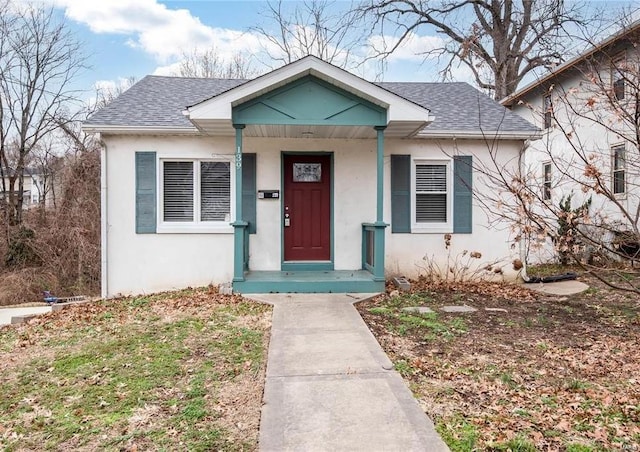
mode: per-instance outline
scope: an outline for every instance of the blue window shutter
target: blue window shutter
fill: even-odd
[[[156,209],[157,204],[156,195],[156,152],[135,152],[136,196],[136,233],[156,233],[157,214]]]
[[[411,233],[411,193],[410,191],[411,183],[410,179],[411,175],[411,162],[410,155],[391,155],[391,233]]]
[[[242,154],[242,207],[243,219],[249,223],[248,227],[248,231],[251,235],[256,233],[256,221],[257,217],[256,212],[256,154],[253,153]]]
[[[454,156],[454,190],[453,209],[454,213],[453,230],[454,233],[472,233],[472,156]]]

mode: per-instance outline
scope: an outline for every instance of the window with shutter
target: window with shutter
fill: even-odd
[[[414,213],[413,229],[440,229],[447,230],[451,228],[451,179],[450,170],[451,166],[449,162],[414,161]]]
[[[183,232],[181,228],[186,232],[210,227],[217,228],[222,226],[230,228],[229,224],[232,220],[232,174],[230,161],[192,160],[168,160],[161,160],[161,173],[162,179],[160,184],[161,194],[161,222],[160,232]]]

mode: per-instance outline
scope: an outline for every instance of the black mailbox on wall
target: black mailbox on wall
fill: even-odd
[[[258,199],[278,199],[280,198],[279,193],[280,195],[280,190],[259,190],[258,193]]]

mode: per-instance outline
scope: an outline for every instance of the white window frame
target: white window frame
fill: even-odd
[[[542,201],[548,201],[552,199],[552,194],[551,192],[553,176],[553,169],[552,165],[550,161],[542,162]],[[546,179],[546,168],[549,167],[549,180]],[[547,190],[546,189],[548,184],[548,197],[546,196]]]
[[[544,131],[551,130],[553,125],[553,107],[551,93],[547,93],[542,96],[542,127]]]
[[[453,227],[453,159],[437,159],[413,158],[411,168],[411,220],[412,226],[411,231],[418,233],[453,233]],[[418,223],[416,220],[416,165],[446,165],[447,203],[447,221],[439,223]]]
[[[621,198],[626,196],[627,192],[627,167],[626,163],[627,157],[627,150],[625,144],[619,144],[611,146],[611,190],[614,195]],[[619,192],[615,192],[615,176],[618,171],[623,173],[624,186],[623,184],[623,191]],[[622,168],[616,170],[615,165],[616,160],[615,155],[617,149],[622,149]]]
[[[624,53],[619,54],[612,60],[611,71],[611,95],[614,100],[621,101],[625,100],[627,97],[627,84],[628,84],[626,79],[627,75],[627,62],[626,53],[622,52]],[[622,90],[621,94],[623,96],[619,98],[615,93],[615,84],[618,80],[622,82]]]
[[[233,228],[231,224],[235,219],[235,165],[233,156],[222,156],[213,158],[187,157],[169,157],[159,156],[157,163],[157,210],[158,214],[157,221],[157,233],[233,233]],[[170,222],[164,221],[164,162],[191,162],[194,166],[194,208],[193,206],[194,217],[194,221],[176,222],[172,221]],[[230,210],[229,221],[200,221],[201,206],[200,183],[200,162],[225,162],[229,163],[230,173]]]

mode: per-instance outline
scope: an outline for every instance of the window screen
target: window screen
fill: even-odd
[[[200,162],[201,208],[201,221],[229,221],[231,209],[230,180],[230,162]]]
[[[193,174],[193,162],[180,162],[166,161],[163,165],[163,180],[164,184],[163,189],[163,203],[164,221],[169,222],[178,222],[193,221],[194,217],[193,210],[194,191]]]
[[[416,223],[443,223],[447,222],[447,165],[416,164],[416,200],[415,209],[416,209]]]
[[[613,190],[614,194],[618,194],[625,193],[625,146],[618,146],[613,148]]]

